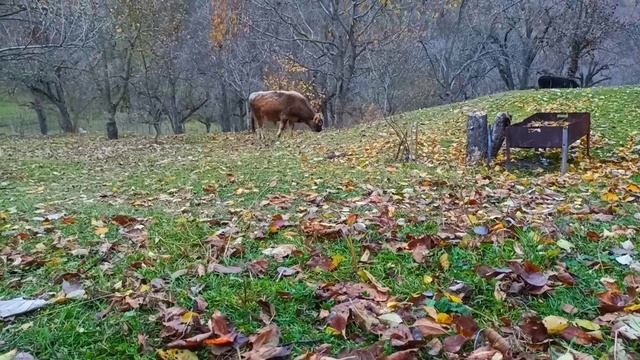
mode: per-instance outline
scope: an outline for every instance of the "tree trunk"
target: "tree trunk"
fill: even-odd
[[[570,53],[569,66],[567,72],[567,77],[572,79],[576,76],[579,66],[579,60],[581,55],[580,46],[577,44],[572,44],[571,47]]]
[[[34,95],[34,99],[32,107],[36,113],[41,134],[45,136],[48,135],[48,127],[46,115],[43,104],[42,98],[38,95]]]
[[[161,132],[161,128],[159,120],[158,122],[153,122],[153,127],[155,131],[155,134],[154,141],[157,145]]]
[[[118,139],[118,131],[117,124],[114,117],[114,119],[110,119],[106,124],[106,126],[107,136],[109,140],[113,140]]]
[[[482,112],[474,112],[468,114],[467,127],[467,148],[466,161],[470,164],[475,164],[480,162],[486,160],[488,151],[488,139],[487,118],[487,114]]]
[[[506,135],[506,127],[511,124],[511,116],[507,113],[498,113],[490,135],[491,139],[490,158],[495,159],[498,153],[504,142]]]
[[[174,120],[173,122],[172,120],[172,127],[174,134],[179,135],[184,134],[185,132],[185,130],[184,123],[183,123],[178,120]]]
[[[55,104],[58,109],[60,116],[58,120],[59,121],[59,125],[61,129],[64,133],[75,133],[76,129],[69,112],[65,102],[56,102]]]

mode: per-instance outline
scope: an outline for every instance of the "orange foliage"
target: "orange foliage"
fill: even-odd
[[[211,0],[212,11],[211,16],[211,27],[209,36],[215,47],[221,48],[226,40],[240,33],[241,29],[241,23],[239,14],[242,14],[241,1],[237,0]]]
[[[299,64],[289,57],[277,59],[277,64],[276,68],[266,73],[263,80],[268,90],[276,90],[297,91],[306,97],[310,102],[312,107],[317,111],[325,96],[319,92],[315,86],[313,77],[305,67]]]

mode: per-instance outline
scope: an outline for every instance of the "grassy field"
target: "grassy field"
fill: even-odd
[[[249,134],[167,137],[155,145],[150,138],[130,137],[110,142],[97,137],[1,138],[0,159],[0,300],[21,296],[51,300],[49,306],[0,324],[0,355],[15,348],[43,359],[151,359],[171,341],[201,333],[212,313],[218,310],[239,333],[250,336],[271,322],[280,328],[280,343],[296,357],[330,343],[330,354],[365,348],[382,338],[386,355],[405,348],[420,348],[388,359],[446,358],[445,349],[465,359],[484,343],[477,329],[494,329],[508,342],[513,354],[533,354],[531,358],[557,358],[563,354],[586,354],[605,359],[613,348],[618,354],[640,352],[639,344],[611,331],[619,319],[604,309],[613,295],[619,311],[633,315],[640,258],[629,245],[638,246],[640,214],[639,161],[640,87],[512,92],[400,115],[402,124],[418,121],[420,131],[418,160],[407,164],[392,161],[397,139],[383,122],[317,134],[306,132],[267,144],[256,144]],[[489,112],[509,111],[516,122],[536,111],[590,111],[592,116],[594,158],[586,158],[581,144],[572,149],[568,175],[559,176],[559,152],[514,151],[519,165],[508,171],[499,164],[472,168],[464,166],[464,131],[466,112],[477,109]],[[200,359],[213,358],[216,346],[197,346],[193,351]],[[445,332],[435,337],[417,323],[421,318]],[[349,320],[340,325],[340,306],[349,308]],[[480,359],[490,359],[500,346],[493,344]],[[543,335],[530,329],[545,318]],[[237,358],[246,347],[219,358]],[[511,274],[492,270],[511,267]],[[186,354],[160,353],[166,358]],[[260,346],[252,339],[253,353]]]

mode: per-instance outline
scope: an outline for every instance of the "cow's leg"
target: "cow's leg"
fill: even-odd
[[[294,136],[294,132],[295,122],[291,121],[289,125],[290,125],[290,137],[293,137]]]
[[[279,139],[288,122],[288,118],[283,114],[281,114],[278,128],[277,137]]]

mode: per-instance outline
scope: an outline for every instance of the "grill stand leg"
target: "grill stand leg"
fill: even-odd
[[[568,151],[569,147],[568,140],[568,128],[566,127],[562,129],[562,154],[561,173],[562,175],[566,174],[567,169]]]
[[[505,168],[509,169],[510,167],[510,143],[508,135],[506,138],[505,149]]]

